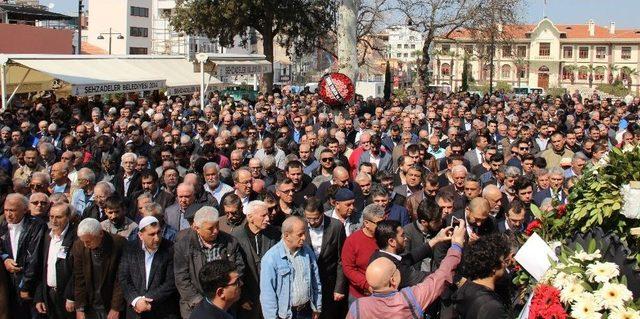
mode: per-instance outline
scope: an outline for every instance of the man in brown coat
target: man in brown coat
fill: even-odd
[[[125,303],[122,290],[117,277],[119,263],[126,240],[121,236],[113,235],[103,231],[98,221],[92,218],[88,218],[79,223],[77,232],[79,240],[75,242],[72,251],[74,257],[75,299],[75,306],[77,313],[76,319],[117,319],[125,309]]]

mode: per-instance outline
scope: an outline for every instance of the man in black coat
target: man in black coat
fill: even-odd
[[[76,226],[71,221],[72,214],[71,205],[64,203],[60,203],[51,207],[49,214],[50,225],[51,231],[45,234],[43,249],[43,262],[41,270],[42,278],[36,290],[34,300],[38,312],[54,319],[70,319],[75,318],[74,310],[73,283],[73,258],[71,254],[71,249],[77,237],[76,232]]]
[[[140,175],[135,169],[137,157],[135,153],[126,153],[121,156],[121,168],[112,180],[115,190],[120,196],[122,198],[129,202],[133,195],[142,189]]]
[[[279,230],[270,224],[268,206],[264,201],[251,201],[244,210],[247,217],[247,222],[243,225],[235,229],[232,234],[238,241],[245,266],[245,270],[243,279],[244,285],[238,308],[238,318],[261,318],[261,307],[259,302],[260,276],[260,260],[266,252],[280,240],[281,234]]]
[[[174,279],[173,260],[173,246],[171,242],[162,239],[161,226],[158,220],[152,216],[146,216],[140,220],[138,238],[134,241],[129,242],[124,251],[119,269],[119,280],[127,303],[126,318],[179,318],[178,297]]]
[[[306,244],[313,248],[317,258],[318,267],[320,280],[322,288],[322,311],[319,318],[342,318],[346,316],[347,310],[347,281],[343,273],[341,258],[341,252],[346,236],[343,224],[339,221],[324,214],[320,210],[320,202],[315,198],[311,198],[306,204],[304,208],[304,214],[308,225],[306,233]]]
[[[9,274],[9,295],[11,310],[14,318],[30,318],[32,307],[32,301],[39,277],[40,259],[46,224],[39,219],[28,215],[28,199],[21,194],[13,193],[6,196],[4,204],[4,213],[5,219],[0,226],[0,252],[5,268]]]

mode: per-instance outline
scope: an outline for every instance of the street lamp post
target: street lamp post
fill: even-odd
[[[117,35],[117,39],[120,40],[124,39],[122,33],[118,32],[112,32],[112,28],[109,28],[109,32],[100,33],[98,37],[97,38],[98,40],[102,40],[104,39],[104,35],[108,35],[109,36],[108,49],[108,54],[111,55],[112,53],[112,37],[113,35]]]

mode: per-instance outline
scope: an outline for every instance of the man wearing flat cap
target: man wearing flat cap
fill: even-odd
[[[330,200],[331,204],[334,208],[325,212],[325,215],[336,219],[341,222],[344,226],[347,237],[362,227],[362,216],[355,211],[355,194],[350,190],[346,188],[340,188],[335,194],[333,199]]]
[[[119,270],[119,279],[127,305],[126,318],[179,318],[178,297],[174,279],[173,260],[173,243],[162,238],[162,227],[158,219],[152,216],[146,216],[140,220],[139,229],[136,239],[128,243],[124,250]]]

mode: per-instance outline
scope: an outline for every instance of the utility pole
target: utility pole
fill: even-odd
[[[83,4],[83,0],[79,0],[78,9],[78,23],[77,28],[78,32],[77,53],[77,54],[81,54],[82,38],[82,16],[84,7]]]

